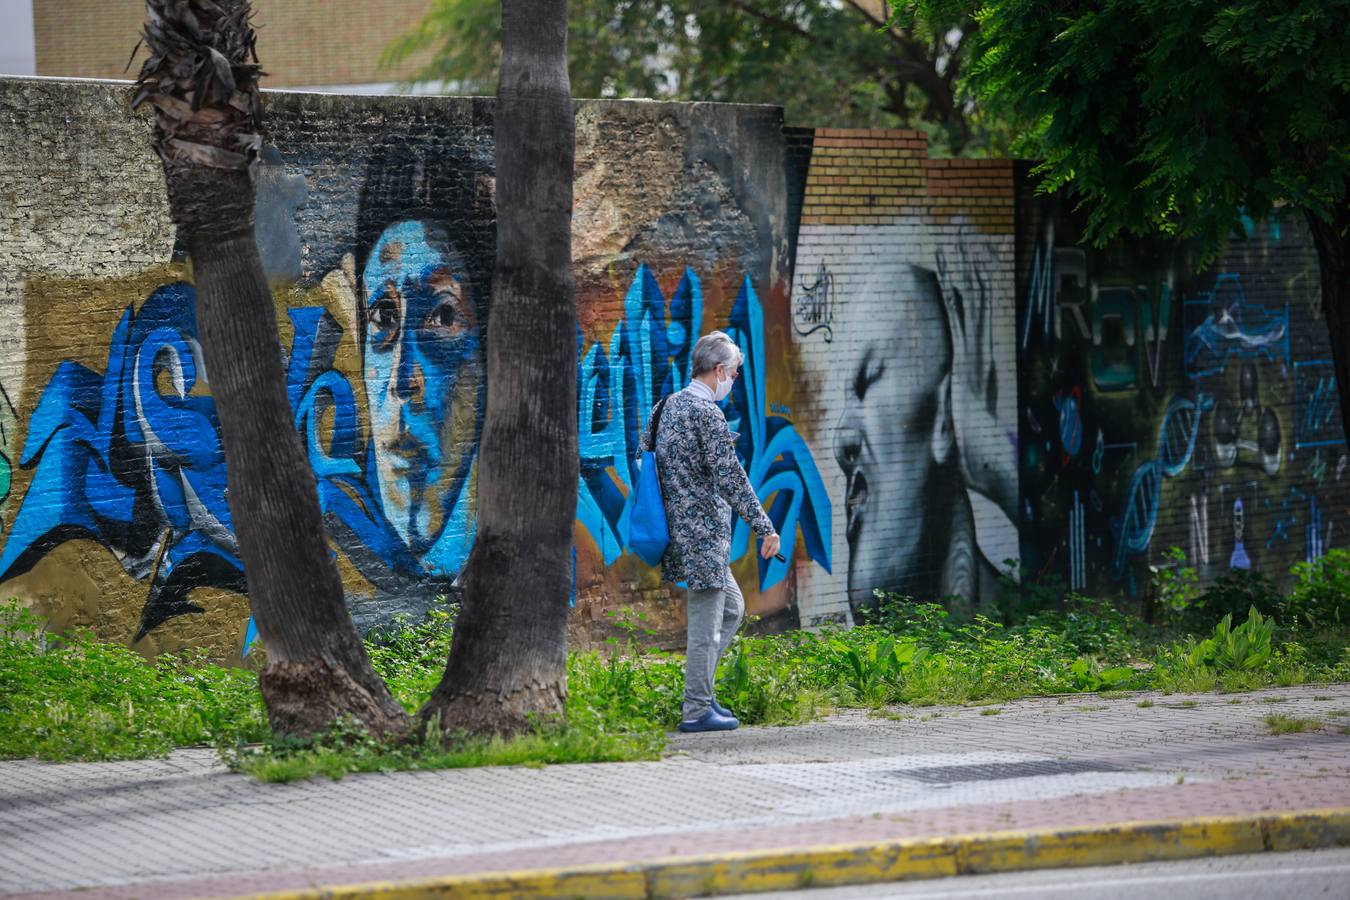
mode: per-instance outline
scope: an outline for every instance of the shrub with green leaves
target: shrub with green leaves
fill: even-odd
[[[1335,625],[1350,625],[1350,551],[1336,548],[1314,562],[1298,562],[1291,568],[1296,581],[1283,606],[1282,613],[1287,624],[1313,628]]]

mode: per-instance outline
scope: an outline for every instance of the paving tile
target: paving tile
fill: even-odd
[[[223,770],[209,750],[180,751],[163,760],[94,764],[0,763],[0,893],[96,892],[111,897],[174,898],[303,886],[316,879],[369,880],[816,843],[832,843],[1020,827],[1043,827],[1350,804],[1350,738],[1332,730],[1271,737],[1262,719],[1272,711],[1327,720],[1330,711],[1350,709],[1350,685],[1320,685],[1236,695],[1152,696],[1154,707],[1138,708],[1139,697],[1030,699],[1004,705],[999,716],[981,715],[979,709],[925,708],[896,721],[849,710],[822,722],[787,728],[750,728],[724,735],[674,735],[666,758],[658,762],[372,774],[286,785],[264,785]],[[973,765],[1027,775],[936,783],[904,776],[904,772]]]

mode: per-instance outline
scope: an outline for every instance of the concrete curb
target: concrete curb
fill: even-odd
[[[1350,846],[1350,807],[1281,813],[1129,822],[1069,828],[990,832],[850,845],[824,845],[541,870],[527,870],[444,877],[403,882],[378,882],[249,895],[250,900],[423,900],[431,898],[655,898],[699,896],[935,878],[954,875],[1176,860],[1200,857]]]

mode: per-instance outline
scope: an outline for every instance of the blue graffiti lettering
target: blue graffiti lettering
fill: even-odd
[[[607,565],[625,552],[624,537],[641,427],[655,402],[686,385],[690,377],[690,354],[702,327],[702,290],[696,273],[686,270],[668,305],[651,271],[640,265],[625,300],[625,318],[610,338],[607,352],[599,340],[580,356],[579,393],[581,468],[578,520],[600,549]],[[763,312],[748,277],[740,289],[726,330],[744,354],[743,375],[732,392],[726,414],[733,430],[739,432],[737,452],[779,533],[791,537],[800,528],[809,558],[830,570],[831,511],[825,487],[807,445],[783,415],[766,415]],[[785,578],[788,563],[760,560],[760,589],[770,588]],[[749,547],[749,527],[739,521],[733,535],[732,558],[741,557]]]

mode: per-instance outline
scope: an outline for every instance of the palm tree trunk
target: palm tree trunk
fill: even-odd
[[[478,461],[478,518],[474,545],[466,570],[464,595],[445,675],[420,715],[424,724],[437,721],[447,733],[508,734],[528,727],[532,716],[561,714],[565,703],[566,619],[571,588],[572,541],[578,478],[576,367],[577,319],[571,268],[571,226],[574,132],[567,64],[567,0],[504,0],[502,7],[502,63],[495,115],[498,240],[487,341],[487,403]]]
[[[151,55],[140,75],[137,102],[156,106],[154,145],[162,160],[171,214],[191,255],[202,351],[221,428],[228,475],[228,499],[247,580],[250,604],[268,656],[259,681],[272,729],[279,734],[307,735],[323,729],[340,716],[351,715],[377,734],[402,731],[407,717],[374,671],[344,604],[342,583],[325,539],[315,480],[293,421],[287,396],[275,309],[255,243],[253,168],[260,142],[261,113],[248,0],[147,0],[146,42]]]

